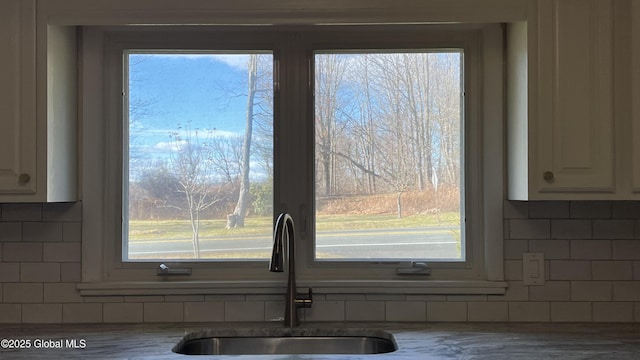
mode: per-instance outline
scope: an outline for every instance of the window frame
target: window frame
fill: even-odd
[[[286,211],[296,219],[298,284],[327,292],[471,293],[504,293],[502,242],[503,157],[502,68],[502,29],[498,24],[489,25],[379,26],[344,27],[340,26],[322,26],[297,29],[270,29],[263,27],[180,27],[172,29],[149,27],[83,27],[82,66],[82,88],[86,91],[81,100],[83,124],[83,238],[82,281],[78,286],[83,295],[174,293],[279,293],[286,282],[286,275],[269,273],[265,261],[188,262],[194,274],[188,278],[156,276],[157,263],[117,263],[121,256],[114,243],[121,243],[121,210],[123,142],[122,115],[122,49],[185,48],[196,50],[272,50],[274,55],[274,107],[274,215]],[[328,46],[335,50],[337,44],[349,48],[373,44],[364,40],[371,37],[371,32],[377,32],[375,44],[398,44],[398,35],[410,35],[412,40],[403,42],[398,48],[418,47],[429,48],[430,43],[463,48],[466,70],[467,48],[476,46],[477,98],[472,106],[477,112],[477,129],[471,129],[477,142],[469,146],[465,140],[465,153],[479,154],[474,161],[465,160],[463,164],[472,164],[475,179],[469,183],[465,174],[465,191],[477,194],[472,211],[475,221],[473,230],[480,242],[473,245],[472,271],[445,264],[433,265],[433,275],[413,280],[395,276],[395,269],[404,265],[396,263],[364,262],[339,264],[313,261],[313,224],[315,213],[315,195],[314,140],[312,88],[309,54]],[[302,97],[290,107],[284,107],[285,101]],[[290,169],[301,169],[292,177]],[[291,34],[283,37],[282,30]]]

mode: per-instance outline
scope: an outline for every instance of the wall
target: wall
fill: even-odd
[[[314,308],[305,309],[304,321],[447,321],[626,322],[640,321],[640,202],[558,202],[505,202],[505,272],[509,287],[505,296],[385,295],[332,295],[314,294]],[[283,313],[283,296],[265,295],[129,296],[81,297],[75,288],[81,273],[81,203],[55,204],[1,204],[0,210],[0,323],[69,323],[243,321],[267,321],[279,318]],[[524,286],[522,280],[522,252],[544,252],[547,280],[544,286]]]

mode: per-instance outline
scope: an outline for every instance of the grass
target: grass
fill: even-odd
[[[316,231],[355,230],[378,229],[397,229],[442,226],[456,226],[460,224],[459,213],[453,212],[415,215],[398,218],[394,215],[322,215],[317,218]],[[129,224],[129,240],[136,241],[153,241],[178,238],[190,238],[192,233],[190,221],[186,220],[132,220]],[[262,235],[270,236],[272,229],[272,222],[271,217],[253,217],[245,219],[245,228],[225,229],[226,220],[202,220],[200,224],[200,238],[238,237]]]

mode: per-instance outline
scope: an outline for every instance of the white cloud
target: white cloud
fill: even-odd
[[[156,150],[166,152],[176,152],[182,149],[187,143],[185,140],[179,140],[181,141],[161,142],[157,143],[152,147]]]

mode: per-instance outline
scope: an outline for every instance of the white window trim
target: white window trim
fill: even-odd
[[[83,81],[82,112],[83,136],[83,227],[82,280],[78,287],[83,295],[145,294],[270,293],[281,293],[286,281],[285,275],[269,273],[263,262],[247,262],[243,268],[229,268],[228,263],[215,266],[217,281],[206,276],[194,277],[187,280],[176,278],[160,280],[148,265],[138,264],[148,276],[145,280],[127,281],[127,275],[115,276],[111,262],[115,259],[111,242],[120,238],[118,225],[122,218],[119,199],[122,191],[121,167],[122,131],[117,112],[122,110],[120,97],[109,96],[109,89],[118,79],[107,76],[108,61],[103,53],[106,28],[85,28],[81,74]],[[481,45],[483,58],[478,60],[486,75],[478,85],[484,98],[477,107],[483,120],[478,144],[474,145],[476,151],[482,151],[481,162],[475,163],[480,182],[467,185],[470,191],[478,191],[481,207],[473,211],[479,215],[484,243],[473,250],[482,253],[484,261],[476,278],[465,277],[446,279],[431,278],[387,280],[361,278],[354,280],[340,276],[339,268],[328,281],[326,272],[321,278],[300,267],[313,268],[308,257],[298,253],[299,287],[311,286],[317,292],[329,293],[504,294],[502,217],[503,195],[503,120],[502,41],[500,26],[484,27]],[[299,204],[300,199],[307,199],[306,204],[313,204],[313,192],[300,185],[294,192],[284,180],[274,190],[276,200],[274,208],[292,212],[295,218],[302,219],[296,227],[303,242],[308,233],[308,220],[311,206]],[[287,121],[305,116],[307,109],[302,107],[285,116],[285,121],[273,126],[287,126]],[[273,146],[296,146],[296,143],[277,143]],[[306,172],[313,179],[313,165]],[[307,151],[313,152],[313,146],[307,143]]]

